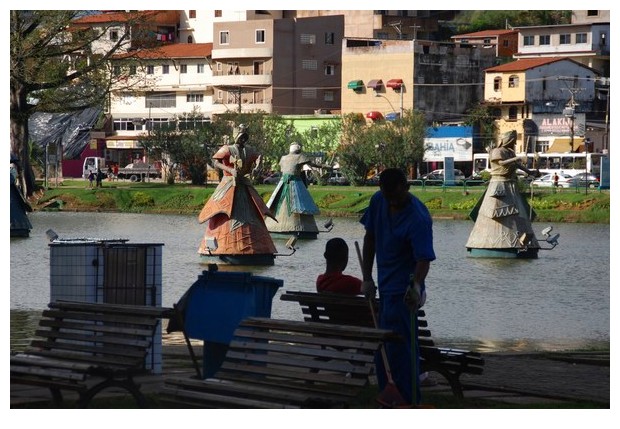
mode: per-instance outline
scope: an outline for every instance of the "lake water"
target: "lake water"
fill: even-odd
[[[610,346],[610,225],[556,224],[553,232],[561,234],[558,245],[554,250],[540,252],[537,260],[505,260],[469,258],[464,245],[474,224],[469,221],[443,220],[434,220],[434,235],[437,260],[433,263],[427,280],[428,298],[425,307],[430,328],[437,343],[469,348],[482,351],[516,351],[549,350]],[[30,238],[10,240],[10,283],[11,343],[23,341],[28,329],[49,300],[49,243],[44,231],[51,228],[62,238],[126,238],[131,243],[163,243],[163,306],[172,306],[207,267],[201,264],[197,250],[204,228],[194,216],[103,213],[36,212],[29,215],[33,226]],[[272,317],[302,320],[302,314],[297,304],[279,301],[281,290],[315,291],[315,278],[324,270],[324,243],[331,237],[342,236],[350,245],[350,261],[345,273],[361,276],[353,241],[362,241],[363,228],[356,218],[335,218],[332,232],[319,234],[317,240],[297,241],[298,250],[291,256],[277,256],[273,266],[251,267],[232,267],[220,266],[220,270],[248,271],[255,274],[284,280],[284,286],[273,299]],[[279,253],[289,253],[282,239],[275,241]],[[534,223],[534,229],[541,238],[539,231],[549,225]],[[317,222],[320,226],[326,219],[318,218]]]

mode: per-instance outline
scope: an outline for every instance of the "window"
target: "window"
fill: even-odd
[[[559,44],[570,44],[571,42],[571,34],[560,34]]]
[[[550,45],[550,35],[540,35],[539,38],[539,45]]]
[[[501,91],[502,81],[501,77],[495,77],[494,80],[494,91],[497,92]]]
[[[325,71],[325,75],[327,75],[331,76],[335,75],[335,66],[330,64],[326,64],[324,69]]]
[[[118,29],[111,29],[109,33],[109,36],[110,40],[115,42],[118,41],[119,37],[119,33]]]
[[[145,98],[145,108],[169,108],[176,107],[176,93],[155,93],[153,94],[148,94]]]
[[[517,116],[518,110],[516,106],[511,106],[509,109],[508,120],[516,120],[517,118]]]
[[[491,39],[489,38],[484,38],[483,40],[483,44],[486,44],[487,45],[491,44]]]
[[[265,30],[261,29],[260,30],[256,30],[255,35],[255,43],[265,43]]]
[[[543,78],[542,83],[542,89],[544,92],[547,88],[547,82],[546,78]]]
[[[519,77],[516,75],[511,75],[509,78],[509,85],[507,85],[511,88],[517,88],[519,85]]]
[[[189,10],[189,18],[192,19],[196,18],[196,10]]]
[[[216,71],[221,72],[223,69],[223,63],[219,62],[217,62],[216,67]]]
[[[549,140],[539,140],[537,141],[536,142],[536,152],[543,152],[543,153],[548,151],[550,144],[549,145]]]
[[[318,64],[317,65],[317,60],[302,60],[302,68],[305,70],[317,70]]]
[[[523,36],[523,45],[526,46],[532,46],[535,44],[534,40],[534,36],[530,35],[528,36]]]
[[[307,99],[316,99],[317,97],[317,92],[316,88],[303,88],[302,91],[302,98]]]
[[[334,45],[335,43],[335,33],[333,32],[326,32],[325,35],[325,44],[328,45]]]
[[[334,101],[334,91],[330,90],[324,90],[324,101]]]
[[[221,101],[223,98],[223,92],[222,90],[218,90],[217,95],[217,100]]]
[[[154,74],[154,66],[152,65],[147,65],[146,69],[146,73],[150,75]]]
[[[601,33],[600,36],[600,44],[601,46],[605,46],[606,44],[606,33]]]
[[[200,74],[204,73],[204,64],[197,64],[197,73]]]
[[[588,17],[593,16],[595,17],[599,15],[599,11],[597,10],[589,10],[588,9],[587,14]]]
[[[576,43],[587,43],[587,34],[585,33],[577,33],[576,36]]]
[[[162,66],[162,74],[169,74],[169,68],[170,66],[165,64],[163,65]]]
[[[121,67],[119,66],[114,66],[113,69],[113,75],[116,76],[120,76],[121,72]]]
[[[219,43],[222,45],[228,45],[229,43],[229,32],[227,31],[220,31],[219,38]]]
[[[303,45],[312,44],[316,44],[316,35],[314,34],[301,34],[300,37],[300,43]]]
[[[187,72],[187,64],[181,64],[180,67],[180,73],[182,74],[186,74]]]
[[[186,102],[189,103],[202,103],[204,100],[204,94],[190,93],[189,92],[186,96]]]
[[[507,40],[503,40],[503,47],[509,47],[509,41]]]
[[[129,130],[132,131],[136,129],[136,128],[136,124],[135,125],[134,120],[136,123],[139,121],[138,119],[126,118],[116,118],[118,119],[114,119],[113,127],[115,131],[119,131],[120,130],[125,131]],[[138,125],[137,128],[140,129],[143,127],[140,125]]]
[[[132,64],[129,68],[129,75],[135,75],[137,72],[137,66],[133,65]]]
[[[222,10],[214,10],[214,17],[218,18],[221,17],[222,17]]]
[[[191,44],[192,42],[193,44],[193,38],[190,34],[187,38],[187,43]]]

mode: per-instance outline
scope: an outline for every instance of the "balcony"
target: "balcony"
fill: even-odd
[[[213,86],[218,87],[235,86],[233,87],[242,86],[271,86],[273,82],[272,74],[261,74],[257,75],[241,74],[229,74],[227,73],[219,75],[215,74],[212,78]]]
[[[254,58],[258,59],[265,58],[273,58],[273,48],[269,47],[262,47],[260,48],[237,48],[217,49],[213,49],[212,54],[213,60],[218,60],[224,62],[227,60]]]

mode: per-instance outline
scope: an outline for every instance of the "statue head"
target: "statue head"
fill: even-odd
[[[247,133],[245,132],[241,132],[236,136],[235,141],[236,144],[244,145],[249,139],[249,137]]]
[[[517,133],[515,130],[511,130],[513,131],[509,131],[502,134],[499,145],[501,147],[508,146],[512,144],[516,143]]]
[[[297,143],[294,143],[290,145],[289,153],[294,154],[299,154],[301,151],[301,145]]]

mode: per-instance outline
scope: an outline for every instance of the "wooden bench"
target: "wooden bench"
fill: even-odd
[[[462,400],[464,387],[460,381],[460,377],[462,373],[477,374],[483,374],[484,360],[480,353],[466,350],[436,346],[431,336],[424,310],[418,310],[418,332],[421,360],[421,372],[433,371],[442,375],[448,382],[454,395]],[[364,297],[326,293],[321,293],[294,291],[285,291],[279,298],[284,301],[290,301],[299,303],[305,320],[319,322],[358,326],[374,326],[368,300]]]
[[[34,337],[25,351],[11,356],[10,362],[11,384],[22,384],[45,387],[50,389],[54,406],[61,406],[63,401],[62,390],[78,392],[77,407],[86,407],[96,394],[109,387],[120,387],[131,393],[140,407],[146,407],[145,399],[133,377],[150,372],[146,368],[145,359],[153,342],[154,335],[162,317],[170,317],[171,309],[144,306],[57,301],[48,304],[49,309],[44,310]]]
[[[374,355],[381,345],[390,335],[390,331],[364,327],[355,327],[312,322],[281,320],[267,318],[251,317],[243,320],[235,331],[222,365],[213,376],[204,380],[190,377],[166,379],[160,399],[164,402],[181,407],[221,408],[346,408],[368,384],[368,378],[374,369]]]

